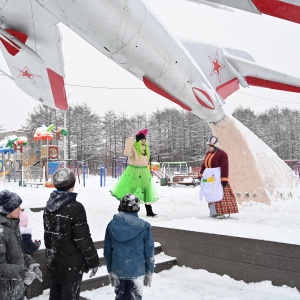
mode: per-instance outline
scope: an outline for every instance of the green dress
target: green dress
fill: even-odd
[[[122,175],[114,187],[110,190],[111,194],[119,200],[121,200],[123,196],[130,193],[134,195],[139,198],[142,203],[149,204],[154,203],[159,198],[155,183],[150,172],[148,168],[148,159],[146,155],[139,156],[136,150],[133,146],[133,138],[127,138],[125,145],[124,155],[128,156],[128,161],[129,163]]]

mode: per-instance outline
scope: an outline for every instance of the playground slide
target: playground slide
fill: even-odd
[[[30,169],[39,164],[40,162],[40,160],[36,160],[31,166],[29,166]]]
[[[164,173],[160,171],[151,170],[151,174],[156,176],[156,177],[160,179],[160,178],[164,178]]]

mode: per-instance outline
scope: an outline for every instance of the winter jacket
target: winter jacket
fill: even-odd
[[[22,241],[23,249],[25,253],[31,255],[38,250],[40,246],[40,242],[33,242],[31,232],[32,232],[31,228],[27,227],[24,227],[20,226],[20,229],[22,237]]]
[[[138,166],[147,166],[148,164],[148,157],[143,155],[139,156],[136,150],[133,146],[135,139],[134,137],[128,137],[125,142],[124,155],[128,157],[128,163],[129,165]]]
[[[130,213],[120,212],[119,214],[115,215],[107,227],[106,230],[104,245],[104,255],[106,262],[106,266],[109,273],[112,273],[120,279],[131,279],[148,274],[152,274],[154,270],[154,243],[151,230],[151,225],[147,222],[141,219],[139,219],[137,213]]]
[[[47,265],[49,274],[52,281],[63,285],[71,282],[77,278],[82,272],[86,272],[90,269],[99,266],[99,258],[95,247],[91,237],[84,207],[81,203],[76,201],[77,194],[64,191],[59,191],[55,190],[51,194],[46,206],[43,217],[44,221],[44,238],[46,250]]]
[[[21,273],[25,268],[29,268],[30,264],[35,263],[35,261],[28,255],[23,253],[22,246],[20,229],[19,228],[19,220],[13,219],[9,219],[1,215],[0,216],[0,300],[11,300],[18,299],[22,297],[24,293],[24,282],[22,277],[21,279]]]
[[[204,162],[203,162],[199,176],[202,177],[203,173],[206,168],[215,168],[220,167],[221,169],[221,181],[225,181],[227,182],[229,181],[228,177],[229,173],[229,167],[228,156],[226,152],[220,149],[216,149],[218,150],[214,152],[207,152],[206,155]]]

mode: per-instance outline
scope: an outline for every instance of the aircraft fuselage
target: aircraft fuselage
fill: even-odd
[[[184,108],[191,111],[200,117],[211,122],[216,122],[223,118],[223,111],[220,98],[211,87],[205,76],[184,47],[176,38],[172,37],[150,12],[140,0],[107,0],[99,1],[95,0],[75,1],[61,0],[56,2],[49,0],[35,0],[59,20],[100,51],[119,65],[144,82],[149,88],[175,102]]]

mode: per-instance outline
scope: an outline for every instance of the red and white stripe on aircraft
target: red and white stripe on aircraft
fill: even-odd
[[[2,38],[0,35],[0,40],[10,55],[14,56],[20,52],[21,47],[16,44],[16,43],[6,36],[2,34]],[[5,29],[6,32],[16,38],[24,44],[25,44],[26,41],[28,37],[25,33],[18,31],[10,29]]]
[[[290,21],[300,24],[300,5],[299,1],[295,0],[252,0],[253,3],[261,13],[265,14]]]
[[[192,111],[192,109],[188,106],[170,94],[160,87],[155,83],[147,78],[148,77],[143,77],[143,81],[147,88],[148,88],[154,92],[177,104],[183,108],[188,111]]]

